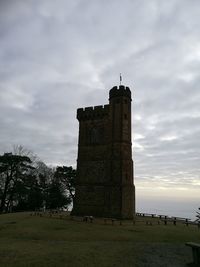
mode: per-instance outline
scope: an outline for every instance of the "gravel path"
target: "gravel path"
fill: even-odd
[[[138,246],[139,253],[137,259],[137,264],[134,266],[141,267],[179,267],[192,266],[187,264],[192,262],[192,250],[188,247],[185,246],[185,244],[181,244],[159,243],[139,243]]]

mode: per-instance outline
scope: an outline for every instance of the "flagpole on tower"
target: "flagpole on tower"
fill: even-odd
[[[120,86],[122,81],[122,76],[120,72]]]

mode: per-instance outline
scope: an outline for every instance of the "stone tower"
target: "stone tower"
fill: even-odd
[[[129,88],[122,85],[116,86],[111,89],[109,93],[109,105],[81,108],[77,110],[77,118],[79,122],[79,136],[76,185],[74,205],[72,215],[91,215],[99,217],[132,218],[135,212],[135,189],[133,181],[133,169],[131,135],[131,92]]]

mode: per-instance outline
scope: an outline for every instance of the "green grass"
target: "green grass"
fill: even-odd
[[[135,263],[140,255],[139,244],[150,244],[156,243],[183,244],[188,241],[200,242],[200,232],[197,227],[193,226],[188,227],[182,224],[175,225],[158,225],[156,219],[152,219],[153,225],[151,226],[146,225],[144,221],[138,222],[134,225],[130,221],[123,222],[121,226],[117,221],[113,227],[111,224],[104,225],[103,220],[99,220],[92,223],[88,223],[77,221],[72,221],[69,216],[64,219],[34,216],[30,216],[30,213],[17,213],[11,214],[0,215],[0,266],[5,267],[46,266],[50,267],[53,266],[59,267],[60,266],[102,266],[136,266]]]

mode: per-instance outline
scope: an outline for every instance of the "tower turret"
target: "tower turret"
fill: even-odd
[[[135,208],[135,190],[133,182],[133,167],[132,154],[131,131],[131,92],[129,88],[122,85],[118,87],[116,86],[111,89],[109,93],[110,113],[112,125],[112,145],[111,149],[112,153],[111,159],[112,165],[112,174],[111,174],[113,182],[119,185],[121,201],[121,211],[122,217],[128,217]]]
[[[125,96],[126,97],[130,98],[131,101],[131,92],[129,87],[125,87],[124,85],[120,85],[119,87],[115,86],[109,91],[109,100],[110,100],[115,97]]]

